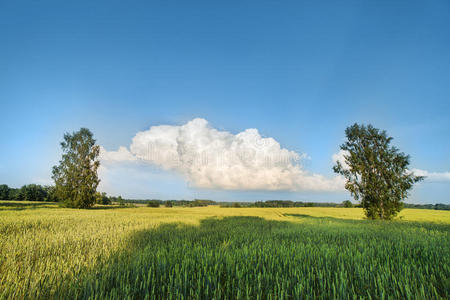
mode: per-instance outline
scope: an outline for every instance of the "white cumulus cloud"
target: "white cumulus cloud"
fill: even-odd
[[[335,165],[338,161],[339,161],[342,166],[346,171],[347,169],[348,171],[349,167],[346,161],[345,156],[348,156],[349,154],[349,152],[341,149],[339,152],[332,155],[332,160]]]
[[[104,147],[100,146],[100,156],[101,160],[106,161],[135,161],[138,159],[132,154],[131,154],[129,150],[125,147],[121,145],[117,151],[107,151]]]
[[[430,172],[425,170],[417,169],[412,169],[411,171],[417,176],[424,176],[426,177],[425,180],[430,181],[450,181],[450,172]]]
[[[136,134],[129,148],[121,147],[116,151],[107,151],[102,147],[100,158],[106,162],[119,162],[140,161],[158,166],[163,169],[176,171],[182,174],[193,187],[234,190],[277,190],[300,191],[342,191],[344,186],[344,179],[339,176],[328,178],[318,174],[313,174],[304,170],[300,163],[307,156],[281,147],[275,139],[262,137],[256,129],[247,129],[237,134],[212,128],[205,119],[196,118],[180,126],[165,125],[153,126],[149,129]]]

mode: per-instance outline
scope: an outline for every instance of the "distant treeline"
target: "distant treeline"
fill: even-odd
[[[7,200],[30,201],[43,201],[54,202],[58,200],[55,197],[55,191],[53,186],[43,186],[35,184],[31,184],[25,185],[20,188],[12,188],[5,184],[1,184],[0,187],[0,200]]]
[[[144,200],[140,199],[125,199],[124,202],[131,204],[145,204],[150,207],[158,207],[162,206],[169,207],[177,206],[190,207],[202,207],[210,205],[219,205],[222,207],[344,207],[353,207],[350,201],[345,201],[341,204],[336,203],[316,202],[296,202],[288,200],[274,200],[251,202],[219,202],[211,200],[202,199],[186,200],[170,200],[148,199]],[[355,207],[359,207],[356,204]]]
[[[409,208],[422,209],[426,209],[443,210],[450,210],[450,204],[444,204],[440,203],[436,204],[411,204],[405,203],[404,206],[404,208]]]
[[[359,207],[358,205],[354,205],[349,201],[347,200],[339,204],[338,203],[322,202],[306,202],[286,200],[266,200],[268,201],[246,202],[221,202],[219,203],[221,207],[262,207],[271,208],[294,207]]]
[[[169,207],[179,206],[186,207],[202,207],[210,205],[219,205],[224,208],[229,207],[345,207],[353,207],[350,201],[346,202],[345,200],[343,204],[331,203],[300,202],[295,202],[287,200],[273,200],[253,202],[218,202],[211,200],[200,199],[188,200],[160,200],[156,199],[146,200],[129,199],[125,199],[125,203],[140,204],[145,204],[150,207],[158,207],[162,206]]]
[[[126,202],[131,203],[145,203],[150,207],[158,207],[162,206],[169,207],[179,206],[186,207],[204,207],[210,205],[217,205],[218,203],[212,200],[197,199],[191,200],[158,200],[152,199],[154,200],[125,200]]]
[[[184,200],[170,200],[148,199],[144,200],[140,199],[125,199],[120,196],[109,196],[105,193],[101,193],[97,192],[95,196],[97,204],[109,205],[114,204],[125,205],[126,203],[131,204],[142,204],[151,207],[158,207],[162,206],[167,207],[202,207],[210,205],[219,205],[224,208],[235,207],[233,208],[246,207],[266,207],[270,208],[293,207],[360,207],[360,204],[353,204],[348,200],[341,203],[319,202],[305,202],[285,200],[272,200],[252,202],[218,202],[211,200],[204,199]],[[54,186],[44,186],[36,184],[31,184],[25,185],[20,188],[12,188],[5,184],[0,184],[0,200],[33,201],[37,201],[60,202],[56,195]],[[450,204],[412,204],[404,203],[404,208],[444,210],[450,210]]]
[[[317,202],[307,202],[284,200],[269,200],[267,201],[261,201],[255,202],[255,207],[340,207],[344,206],[344,204],[330,203],[325,202],[321,203]],[[351,207],[353,206],[350,201],[347,202],[343,201],[345,202],[347,206]]]
[[[266,200],[268,201],[246,202],[221,202],[219,203],[221,207],[263,207],[272,208],[293,207],[344,207],[344,204],[331,203],[323,202],[320,203],[316,202],[304,202],[285,200]],[[349,205],[346,201],[345,207],[354,207],[349,200]]]
[[[0,200],[32,201],[61,202],[56,195],[55,188],[54,186],[44,186],[36,184],[31,184],[25,185],[20,188],[12,188],[5,184],[0,184]],[[98,191],[95,195],[95,199],[97,204],[102,204],[106,205],[114,203],[124,204],[124,199],[120,196],[117,197],[113,196],[107,196],[106,193],[100,193]]]

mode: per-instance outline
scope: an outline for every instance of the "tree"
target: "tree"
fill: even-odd
[[[119,195],[117,198],[117,202],[118,202],[120,206],[125,206],[125,202],[123,198]]]
[[[63,200],[68,207],[79,208],[90,208],[95,202],[95,195],[96,189],[100,181],[98,178],[97,171],[100,163],[98,159],[100,149],[93,138],[93,134],[86,128],[81,128],[80,130],[71,134],[67,133],[64,136],[64,140],[61,144],[63,154],[58,166],[53,167],[53,178],[55,182],[56,194],[58,198]]]
[[[108,205],[112,204],[112,202],[110,198],[110,196],[109,198],[105,192],[102,192],[102,204],[104,205]]]
[[[58,202],[59,199],[58,198],[56,193],[56,189],[55,186],[44,186],[44,189],[46,193],[46,197],[45,201],[52,202]]]
[[[29,184],[21,187],[21,194],[23,198],[23,200],[28,201],[45,201],[47,197],[47,194],[45,188],[40,185],[33,184]]]
[[[158,200],[149,200],[147,203],[147,207],[153,207],[155,208],[160,207],[161,202]]]
[[[24,200],[23,193],[22,194],[22,189],[18,188],[10,188],[9,191],[9,200],[20,200],[18,201]]]
[[[105,192],[99,193],[101,192],[96,192],[95,195],[96,201],[94,201],[98,204],[107,205],[111,204],[111,200],[110,199]]]
[[[386,132],[375,128],[371,125],[360,125],[356,123],[345,130],[347,141],[339,147],[344,151],[344,161],[337,161],[333,169],[337,173],[343,175],[347,180],[345,187],[357,201],[361,200],[361,204],[367,217],[373,219],[391,219],[396,216],[403,206],[402,201],[407,198],[408,192],[413,186],[413,184],[423,179],[423,176],[416,176],[407,169],[410,161],[410,157],[401,152],[397,148],[389,145],[394,138],[387,136]]]
[[[9,200],[9,192],[10,188],[5,184],[1,184],[0,187],[0,200]]]
[[[348,200],[346,200],[342,202],[342,206],[346,208],[352,208],[353,206],[352,202]]]

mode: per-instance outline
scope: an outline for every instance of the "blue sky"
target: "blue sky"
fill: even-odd
[[[442,174],[450,171],[450,1],[436,1],[236,1],[137,1],[132,4],[121,1],[4,1],[0,3],[0,92],[1,114],[0,181],[13,187],[32,182],[50,183],[51,168],[60,158],[59,144],[64,132],[90,127],[100,145],[111,152],[122,146],[129,147],[134,136],[152,126],[167,125],[180,126],[196,118],[206,119],[211,127],[235,135],[249,128],[256,128],[262,137],[272,137],[285,149],[310,156],[302,164],[303,170],[328,177],[333,177],[331,156],[339,150],[339,144],[343,142],[345,128],[355,122],[368,123],[388,131],[394,138],[394,144],[412,157],[410,167]],[[154,165],[125,164],[112,165],[105,176],[103,189],[110,193],[139,198],[212,198],[218,200],[249,200],[282,199],[324,201],[340,201],[350,198],[346,192],[276,191],[236,191],[192,187],[178,171],[162,169]],[[417,185],[408,202],[450,203],[450,180],[440,175]]]

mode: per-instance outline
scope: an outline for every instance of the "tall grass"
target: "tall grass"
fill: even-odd
[[[450,227],[449,223],[385,222],[358,220],[360,210],[340,209],[346,219],[332,218],[340,210],[312,209],[282,209],[166,208],[148,208],[93,210],[85,211],[46,207],[42,208],[14,210],[9,207],[0,213],[0,298],[113,298],[117,299],[136,298],[150,298],[171,299],[194,298],[212,299],[227,298],[271,299],[276,298],[327,299],[334,298],[351,299],[359,297],[381,299],[389,297],[404,298],[445,299],[449,297],[450,275]]]

